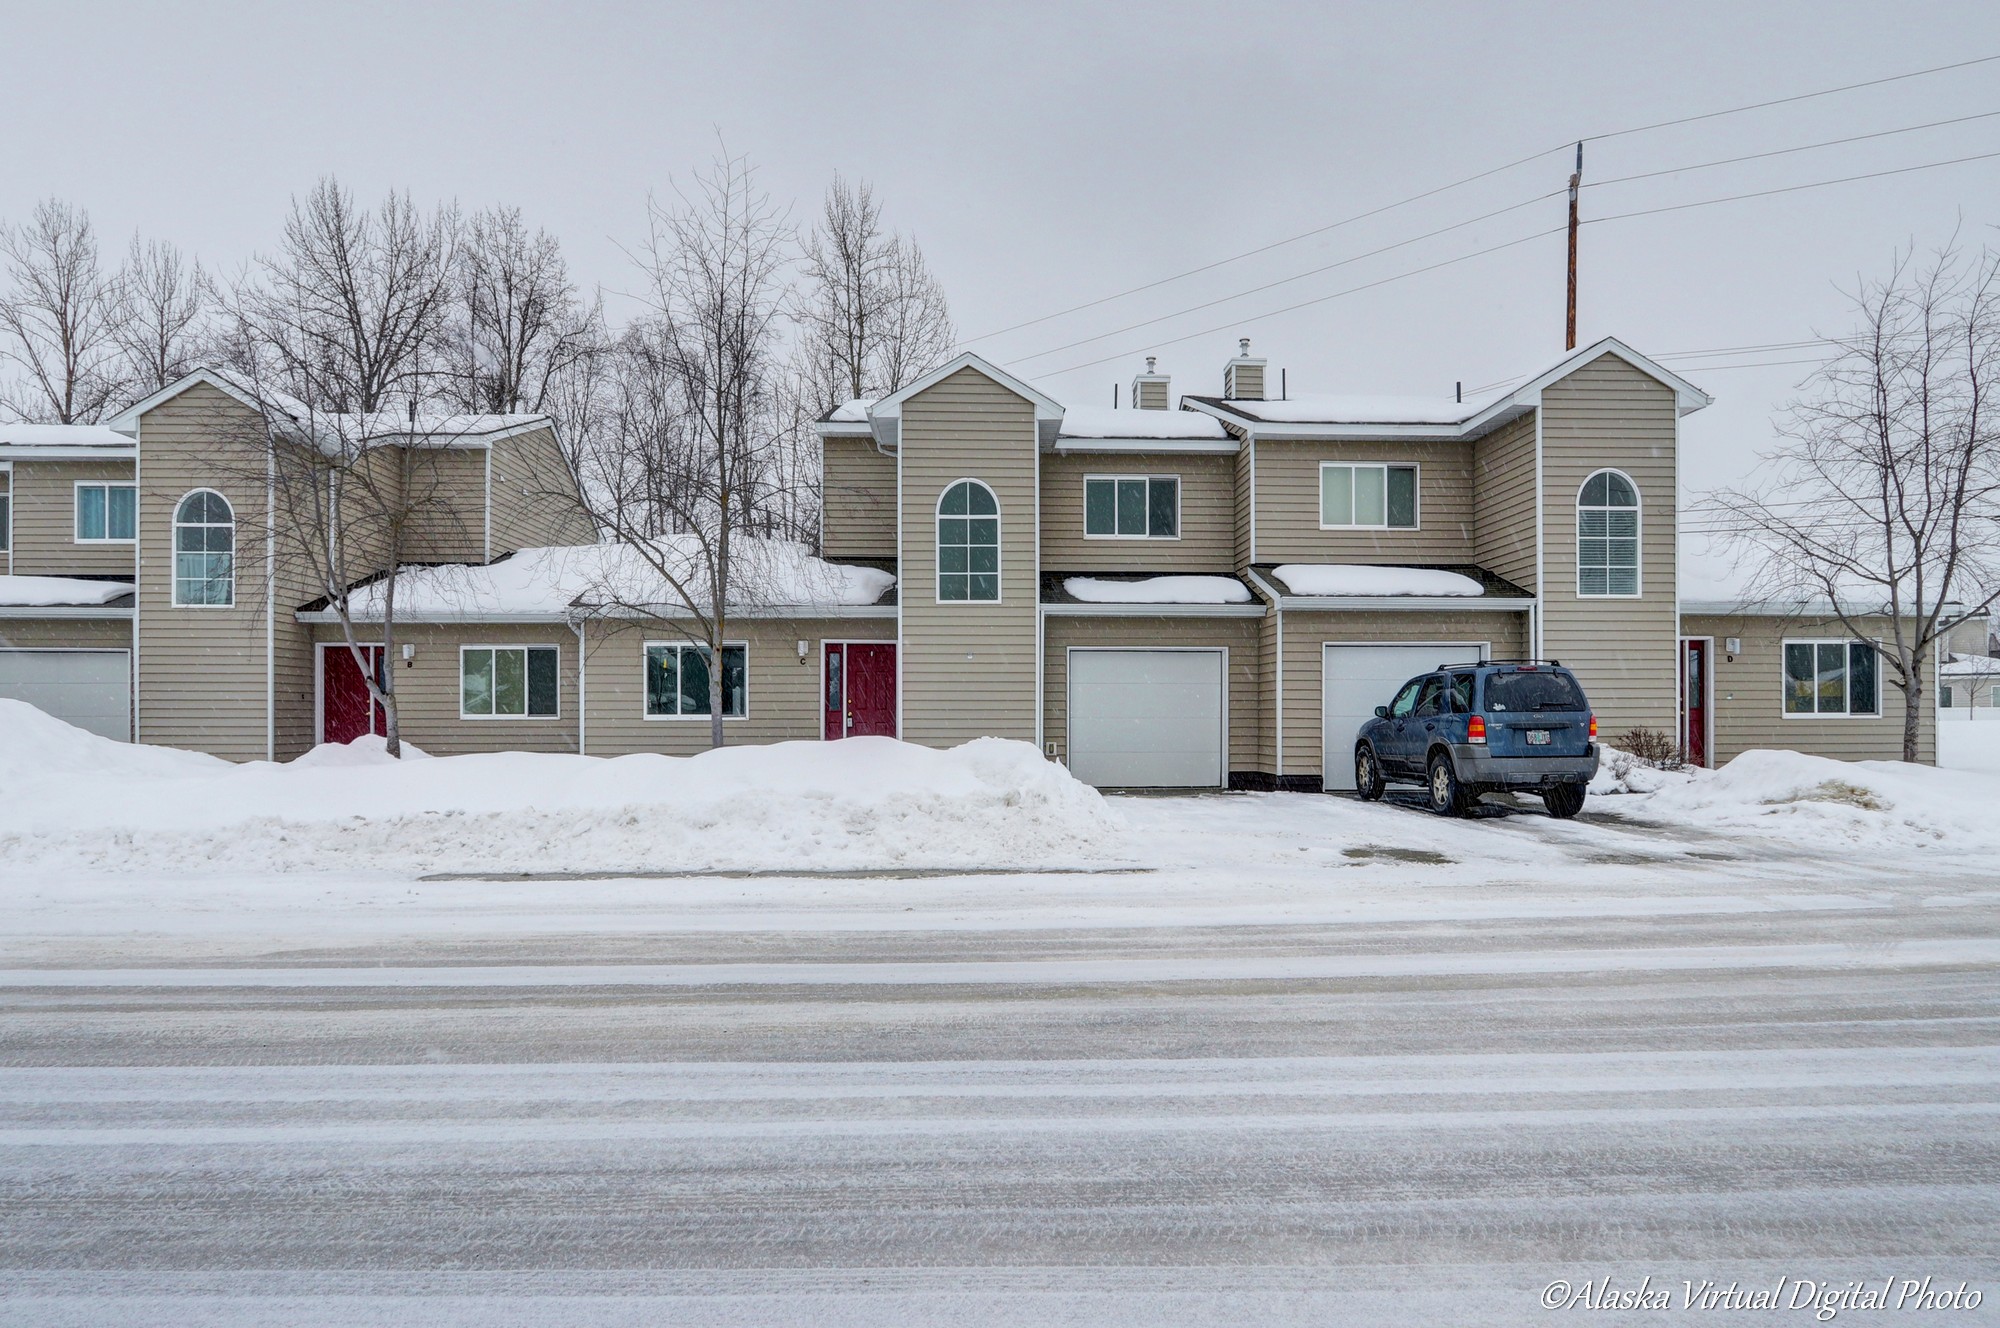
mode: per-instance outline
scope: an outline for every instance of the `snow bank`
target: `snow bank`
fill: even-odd
[[[1248,588],[1233,578],[1218,576],[1161,576],[1128,581],[1078,577],[1064,580],[1065,591],[1078,600],[1094,603],[1151,604],[1224,604],[1249,602],[1251,598]]]
[[[1349,564],[1289,564],[1276,567],[1274,572],[1292,594],[1304,596],[1431,596],[1476,597],[1485,594],[1480,582],[1460,574],[1437,569]]]
[[[673,605],[679,601],[650,558],[626,545],[606,544],[527,548],[496,564],[407,568],[397,577],[397,613],[412,618],[498,614],[560,614],[574,602]],[[872,605],[896,582],[893,574],[878,569],[825,562],[797,542],[739,537],[732,543],[732,608],[780,606],[803,608]],[[689,587],[705,584],[699,542],[690,535],[659,540],[659,562]],[[386,586],[380,583],[360,589],[354,596],[354,612],[365,618],[379,617]]]
[[[1600,743],[1601,758],[1599,769],[1589,785],[1590,795],[1651,794],[1707,777],[1712,772],[1698,767],[1687,767],[1677,770],[1664,770],[1651,765],[1628,752]]]
[[[2000,822],[1993,814],[2000,801],[2000,777],[1896,762],[1845,762],[1784,750],[1755,750],[1743,753],[1721,769],[1663,787],[1643,803],[1643,815],[1716,828],[1743,828],[1799,841],[1821,849],[1945,848],[1958,853],[2000,850]]]
[[[613,759],[515,752],[390,762],[376,746],[318,751],[293,763],[235,765],[204,755],[116,743],[82,732],[19,702],[0,702],[0,868],[79,869],[181,874],[206,872],[639,870],[1048,866],[1121,857],[1123,824],[1097,793],[1023,743],[984,738],[946,752],[879,738],[732,748],[688,758],[643,754]]]
[[[0,575],[0,607],[97,606],[133,593],[135,584],[129,582],[41,576]]]

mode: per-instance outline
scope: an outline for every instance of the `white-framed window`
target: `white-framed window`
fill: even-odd
[[[1085,538],[1148,539],[1179,539],[1180,527],[1180,482],[1178,476],[1087,476],[1084,481]]]
[[[644,714],[647,719],[708,718],[711,713],[711,651],[707,645],[687,642],[647,642],[644,647],[645,687]],[[722,699],[724,719],[747,717],[747,643],[727,643],[723,647]]]
[[[963,479],[950,484],[941,494],[937,511],[937,598],[941,601],[1000,601],[1000,509],[993,491],[979,480]]]
[[[78,543],[96,543],[133,542],[136,537],[136,489],[133,484],[106,482],[77,482],[74,487],[74,540]]]
[[[1588,477],[1580,489],[1577,504],[1577,558],[1578,596],[1585,597],[1637,597],[1641,592],[1640,555],[1640,502],[1637,487],[1629,476],[1614,470],[1601,470]]]
[[[1419,522],[1418,499],[1418,467],[1413,464],[1382,464],[1323,462],[1320,466],[1320,529],[1417,529]]]
[[[1784,697],[1783,712],[1785,718],[1836,716],[1875,718],[1881,716],[1879,654],[1872,643],[1850,640],[1788,640],[1783,641],[1782,656]]]
[[[461,718],[474,719],[559,718],[559,683],[560,651],[558,646],[465,645],[460,647],[461,673]]]
[[[234,517],[229,503],[220,493],[203,489],[189,493],[176,505],[174,521],[174,604],[178,606],[225,607],[233,604]]]

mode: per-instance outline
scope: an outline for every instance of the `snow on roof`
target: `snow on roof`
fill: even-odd
[[[135,586],[131,582],[20,575],[0,575],[0,607],[47,607],[104,605],[134,592]]]
[[[396,612],[414,618],[561,615],[572,606],[648,606],[672,616],[680,598],[642,551],[620,544],[528,548],[496,564],[405,568],[396,579]],[[733,582],[730,607],[737,609],[782,606],[806,608],[867,606],[876,603],[895,582],[893,574],[873,568],[829,563],[810,554],[801,543],[738,537],[732,543]],[[658,541],[662,563],[691,589],[702,584],[700,546],[694,536],[672,536]],[[387,585],[382,581],[357,589],[351,599],[352,612],[364,618],[380,617]]]
[[[1461,574],[1440,569],[1348,564],[1289,564],[1276,567],[1273,572],[1293,595],[1320,597],[1370,596],[1429,596],[1478,597],[1485,593],[1480,582]]]
[[[1410,396],[1323,394],[1294,394],[1283,400],[1228,400],[1223,403],[1228,409],[1270,423],[1392,424],[1397,425],[1458,425],[1472,418],[1498,398],[1490,395],[1459,401],[1450,398]]]
[[[1079,577],[1068,578],[1063,583],[1065,591],[1075,599],[1090,603],[1127,604],[1223,604],[1248,602],[1251,598],[1248,588],[1234,578],[1222,576],[1182,575],[1156,577],[1127,581]]]
[[[0,424],[0,446],[47,447],[115,447],[129,450],[135,445],[132,438],[103,425],[23,424]]]
[[[1099,406],[1076,406],[1066,408],[1058,436],[1068,438],[1225,439],[1229,436],[1219,420],[1207,414],[1180,410],[1117,409]]]
[[[876,399],[858,398],[847,401],[836,407],[828,417],[829,422],[858,423],[865,423],[869,421],[869,415]]]
[[[2000,658],[1976,655],[1954,654],[1939,669],[1940,674],[1947,677],[1983,677],[2000,675]]]

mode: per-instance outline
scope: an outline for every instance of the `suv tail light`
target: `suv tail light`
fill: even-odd
[[[1592,713],[1589,719],[1588,728],[1588,737],[1593,740],[1597,739],[1598,733],[1598,724],[1596,716]]]
[[[1479,744],[1487,742],[1487,726],[1483,716],[1474,715],[1469,718],[1467,728],[1467,739],[1469,743]]]

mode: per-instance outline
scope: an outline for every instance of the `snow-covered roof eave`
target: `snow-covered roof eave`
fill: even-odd
[[[1798,618],[1832,618],[1844,613],[1852,617],[1883,618],[1890,616],[1890,606],[1886,604],[1865,604],[1821,598],[1790,600],[1760,599],[1725,599],[1681,600],[1678,606],[1681,615]],[[1939,608],[1947,614],[1962,610],[1964,606],[1957,602],[1947,602]],[[1922,616],[1925,611],[1907,606],[1900,615],[1907,619]]]
[[[1040,607],[1043,616],[1162,617],[1197,617],[1262,618],[1269,612],[1264,604],[1254,601],[1247,603],[1132,603],[1110,602],[1043,603]]]
[[[1394,595],[1304,596],[1284,594],[1277,597],[1280,608],[1286,611],[1367,611],[1398,612],[1461,611],[1528,611],[1539,601],[1531,597],[1484,595]]]
[[[1058,455],[1095,453],[1104,454],[1153,453],[1235,455],[1242,445],[1233,438],[1209,439],[1123,437],[1112,438],[1058,435],[1051,450]]]
[[[131,620],[135,614],[133,606],[97,605],[22,605],[10,606],[0,605],[0,619],[86,619]]]

